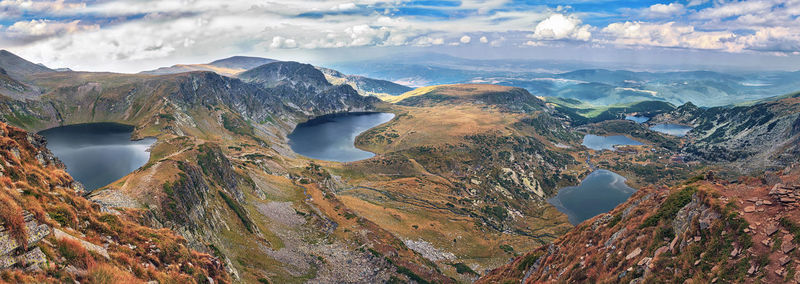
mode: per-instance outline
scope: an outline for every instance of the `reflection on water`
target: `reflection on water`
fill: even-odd
[[[91,123],[58,127],[38,132],[47,139],[47,146],[67,167],[67,171],[72,177],[80,182],[90,191],[106,185],[124,176],[145,164],[149,159],[148,148],[157,140],[153,138],[147,138],[135,141],[130,140],[133,127],[112,123]]]
[[[316,159],[343,162],[355,161],[374,157],[373,153],[357,149],[354,145],[355,138],[362,132],[393,119],[394,114],[388,113],[348,113],[341,114],[321,116],[300,124],[288,135],[290,148],[295,152],[304,156]]]
[[[628,199],[636,190],[630,187],[625,184],[625,178],[613,172],[606,170],[596,170],[589,175],[577,186],[567,187],[558,191],[557,195],[549,199],[548,202],[555,206],[561,212],[567,214],[570,222],[575,225],[580,223],[599,214],[607,212]]]
[[[682,125],[674,124],[658,124],[650,127],[651,130],[670,135],[681,137],[685,136],[685,135],[694,128]]]
[[[632,139],[625,136],[618,135],[614,136],[599,136],[590,134],[585,136],[583,140],[582,145],[593,150],[613,150],[615,145],[643,145],[643,143],[637,141]]]

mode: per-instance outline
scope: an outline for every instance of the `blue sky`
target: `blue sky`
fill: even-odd
[[[381,56],[412,51],[446,52],[464,57],[507,56],[546,58],[552,56],[565,59],[564,50],[587,52],[593,50],[620,50],[621,54],[658,54],[660,61],[669,62],[672,56],[686,56],[682,61],[709,60],[704,58],[722,58],[743,65],[756,65],[760,62],[785,62],[783,68],[791,68],[791,63],[800,63],[800,0],[756,0],[734,1],[710,0],[662,1],[550,1],[479,0],[461,1],[344,0],[328,1],[286,0],[249,1],[227,0],[189,0],[167,1],[126,0],[77,1],[0,0],[0,46],[31,60],[55,67],[68,67],[80,70],[133,72],[176,63],[198,63],[229,56],[242,54],[308,61],[345,60],[337,57]]]

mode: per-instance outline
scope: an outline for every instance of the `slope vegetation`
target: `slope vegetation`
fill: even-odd
[[[3,204],[0,210],[0,267],[3,271],[0,281],[17,282],[124,282],[128,283],[154,280],[161,282],[206,283],[210,282],[225,283],[231,281],[219,260],[211,256],[189,249],[185,239],[168,230],[158,230],[143,226],[137,221],[145,213],[137,210],[119,211],[98,206],[81,196],[82,188],[64,171],[64,167],[45,147],[44,138],[0,122],[0,200]]]
[[[688,281],[695,283],[731,282],[736,283],[776,283],[800,280],[797,246],[800,241],[800,230],[797,197],[800,192],[800,167],[794,165],[776,173],[769,173],[762,178],[744,177],[732,182],[715,178],[711,173],[691,179],[683,184],[668,188],[651,187],[640,190],[625,203],[610,212],[586,221],[552,243],[516,258],[506,265],[495,270],[477,282],[484,283],[520,282],[525,283],[551,282],[684,283]]]

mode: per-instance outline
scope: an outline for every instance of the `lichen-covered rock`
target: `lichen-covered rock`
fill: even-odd
[[[0,268],[8,267],[15,264],[16,262],[17,251],[23,247],[7,230],[4,226],[0,225],[0,259]],[[35,245],[47,236],[52,233],[52,228],[48,225],[39,223],[29,212],[25,211],[24,217],[27,237],[26,238],[27,242],[26,247],[31,247]]]

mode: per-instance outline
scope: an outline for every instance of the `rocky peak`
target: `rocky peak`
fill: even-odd
[[[332,85],[327,80],[322,72],[313,66],[309,64],[288,61],[286,62],[276,62],[262,65],[242,73],[238,77],[248,82],[256,83],[270,88],[282,84],[287,84],[309,90],[315,92],[319,92]]]
[[[256,57],[242,56],[232,56],[232,57],[216,60],[208,64],[218,67],[234,69],[251,69],[269,63],[276,62],[276,60],[267,58]]]
[[[6,50],[0,50],[0,68],[4,69],[10,76],[18,80],[28,75],[39,73],[53,72],[53,70],[41,65],[30,62]]]

